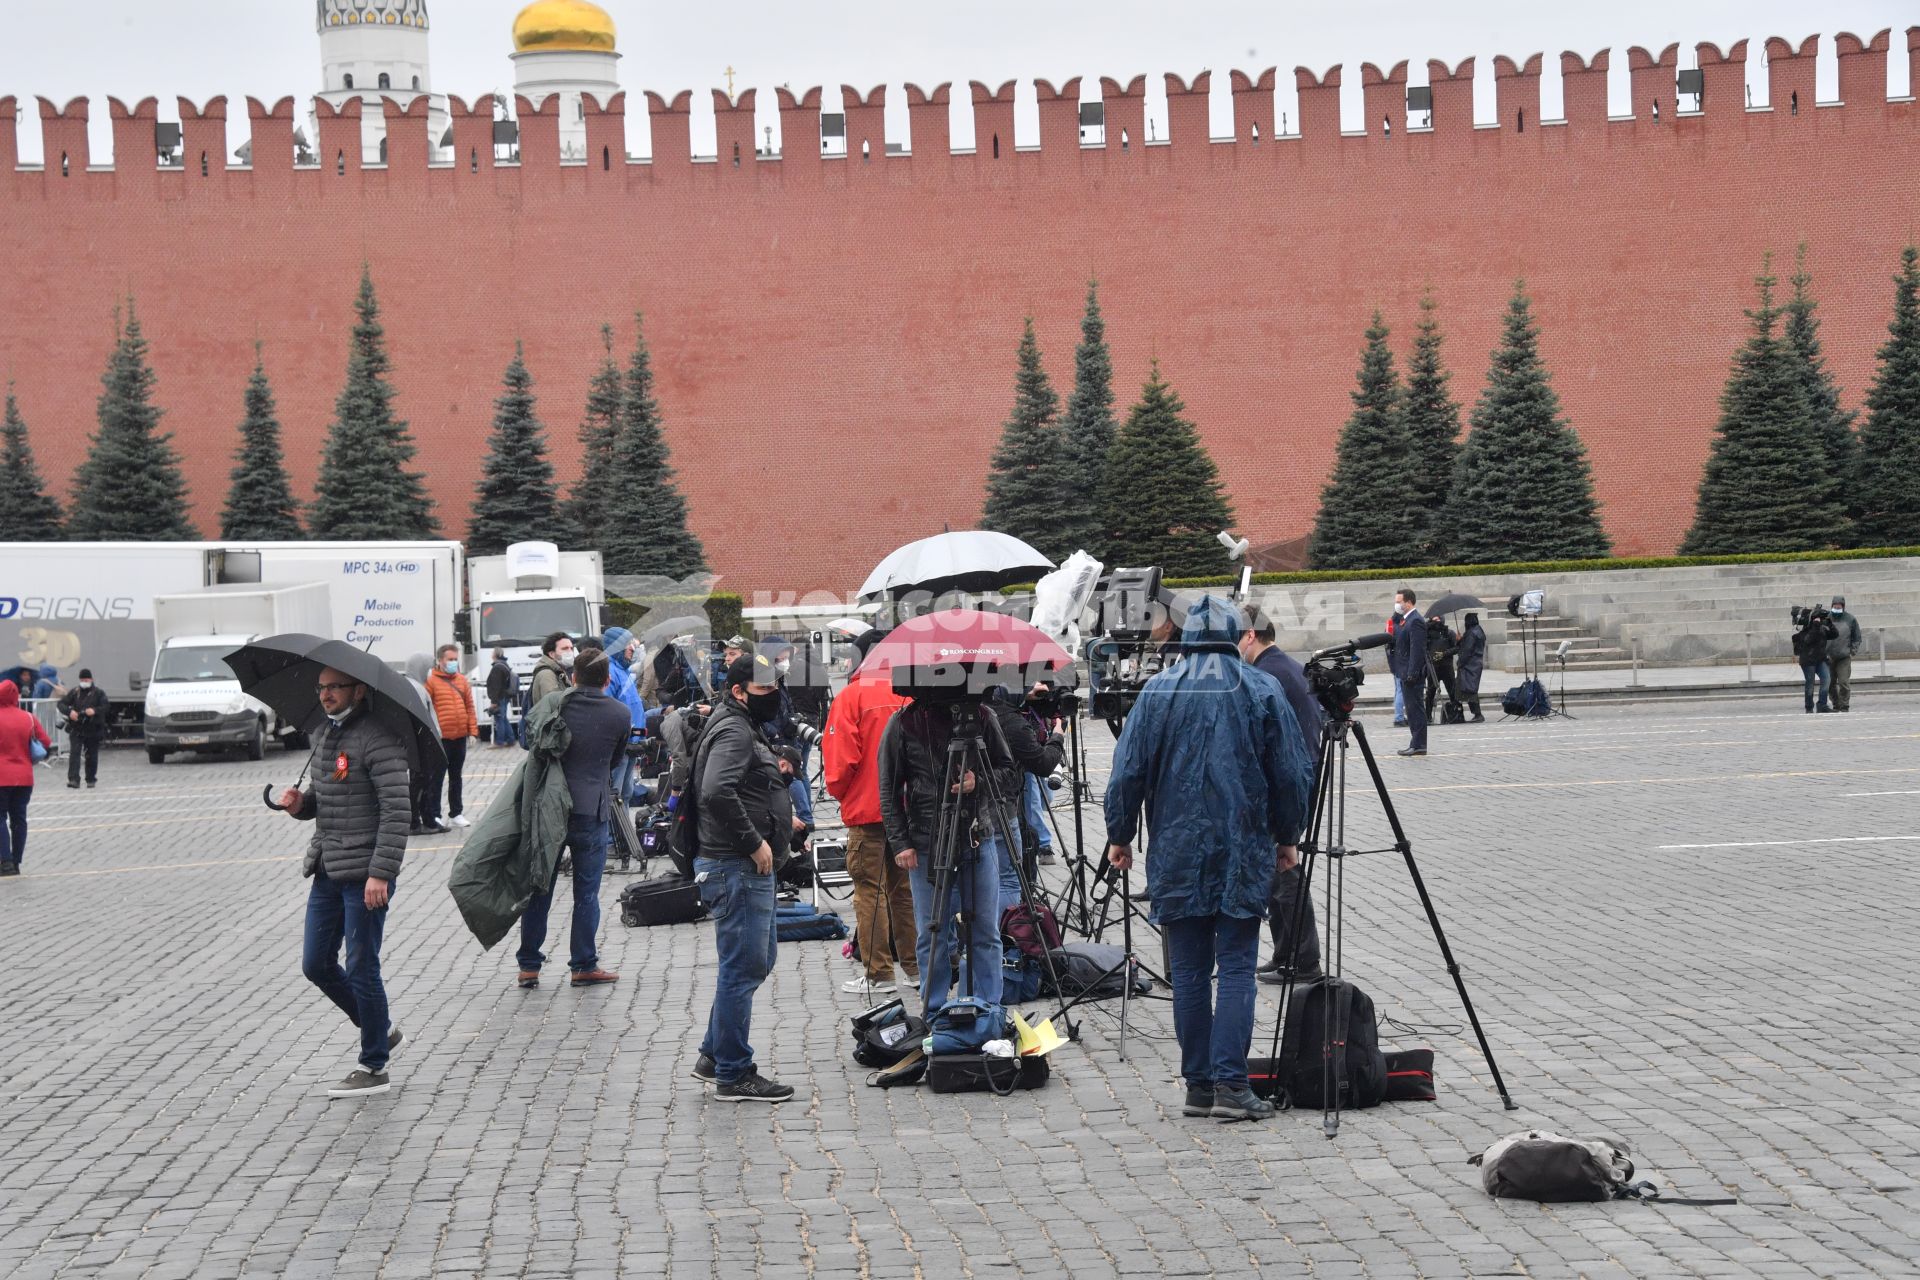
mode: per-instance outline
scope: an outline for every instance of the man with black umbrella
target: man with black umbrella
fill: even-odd
[[[399,1029],[391,1025],[379,954],[389,905],[404,856],[410,816],[407,748],[397,733],[368,713],[368,686],[337,670],[325,667],[317,676],[316,691],[328,723],[316,733],[307,788],[287,788],[278,802],[293,818],[316,823],[303,868],[312,879],[304,930],[303,973],[361,1029],[360,1067],[327,1091],[332,1097],[355,1097],[388,1091],[387,1059],[403,1040]],[[344,942],[347,966],[339,964]]]

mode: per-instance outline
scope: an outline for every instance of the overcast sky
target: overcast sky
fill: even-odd
[[[1764,101],[1763,40],[1821,33],[1820,98],[1836,96],[1832,35],[1848,29],[1864,36],[1892,26],[1891,90],[1908,92],[1904,28],[1920,18],[1913,4],[1883,0],[1626,0],[1578,5],[1539,0],[1314,0],[1310,3],[1232,3],[1225,0],[983,0],[942,5],[896,0],[674,4],[606,0],[618,25],[622,84],[630,91],[722,88],[730,65],[739,88],[758,87],[760,122],[779,130],[771,88],[954,82],[964,103],[966,81],[1084,77],[1083,97],[1097,96],[1098,77],[1149,74],[1149,109],[1163,100],[1159,73],[1214,69],[1214,133],[1231,133],[1226,71],[1281,67],[1281,109],[1292,117],[1292,67],[1348,64],[1343,91],[1349,127],[1358,126],[1361,62],[1411,61],[1411,84],[1425,83],[1425,59],[1477,57],[1479,115],[1492,117],[1492,55],[1545,53],[1543,118],[1559,115],[1558,52],[1613,48],[1614,111],[1625,111],[1626,47],[1681,43],[1680,66],[1692,66],[1696,42],[1751,40],[1748,69],[1756,103]],[[0,0],[0,94],[21,98],[21,157],[38,161],[41,149],[33,95],[92,97],[92,150],[100,160],[111,152],[106,95],[160,98],[162,119],[175,118],[174,96],[230,95],[230,143],[246,139],[244,97],[310,96],[319,80],[313,0],[57,0],[47,3]],[[518,0],[432,0],[432,86],[470,98],[512,84],[510,30]],[[704,91],[695,93],[695,150],[712,147],[713,128]],[[1030,84],[1021,85],[1020,143],[1037,141]],[[904,140],[906,118],[890,96],[889,137]],[[970,134],[970,108],[956,106],[956,146]]]

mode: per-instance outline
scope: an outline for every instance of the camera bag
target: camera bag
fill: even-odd
[[[1524,1199],[1547,1203],[1604,1201],[1621,1197],[1632,1180],[1634,1166],[1623,1144],[1601,1139],[1581,1140],[1546,1131],[1531,1131],[1507,1136],[1468,1161],[1480,1167],[1484,1190],[1496,1198]]]
[[[1080,941],[1060,947],[1051,952],[1053,966],[1061,989],[1053,994],[1068,997],[1106,998],[1124,994],[1125,990],[1121,968],[1126,952],[1121,946]],[[1133,971],[1134,995],[1151,992],[1151,981],[1135,965]]]
[[[1033,1090],[1044,1086],[1051,1076],[1047,1056],[1038,1054],[1013,1057],[1005,1057],[980,1053],[935,1054],[928,1061],[925,1080],[934,1093],[991,1092],[1005,1097],[1018,1090]]]
[[[1504,693],[1501,702],[1502,711],[1508,716],[1521,718],[1548,716],[1551,712],[1551,701],[1544,685],[1539,679],[1528,679]]]
[[[907,1013],[901,1000],[893,999],[855,1016],[851,1022],[851,1033],[854,1044],[852,1056],[861,1065],[882,1069],[893,1066],[921,1048],[927,1035],[927,1025],[922,1019]]]
[[[1441,723],[1445,725],[1464,724],[1466,719],[1464,708],[1461,703],[1451,702],[1442,704],[1441,717]]]
[[[1008,1023],[1003,1006],[971,997],[960,997],[946,1003],[927,1020],[932,1053],[936,1055],[979,1053],[989,1041],[1009,1038]]]
[[[1354,985],[1334,976],[1295,987],[1287,1012],[1280,1056],[1270,1067],[1264,1086],[1268,1096],[1283,1094],[1289,1107],[1324,1108],[1335,1098],[1341,1110],[1368,1108],[1383,1102],[1387,1092],[1387,1065],[1379,1045],[1375,1006],[1368,995]],[[1331,1061],[1326,1056],[1329,1023],[1333,1027]]]
[[[1414,1049],[1384,1053],[1387,1075],[1384,1101],[1436,1101],[1437,1097],[1434,1081],[1434,1052],[1429,1049]]]
[[[630,884],[620,893],[621,922],[628,927],[667,925],[696,922],[706,917],[707,911],[694,881],[675,872]]]

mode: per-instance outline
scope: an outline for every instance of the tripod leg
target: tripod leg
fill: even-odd
[[[1353,729],[1382,807],[1392,829],[1396,847],[1402,856],[1471,1026],[1505,1108],[1511,1110],[1517,1109],[1506,1087],[1429,894],[1414,858],[1409,842],[1367,741],[1363,727],[1355,722]]]

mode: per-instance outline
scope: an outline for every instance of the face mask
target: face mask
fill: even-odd
[[[1396,601],[1393,607],[1394,616],[1403,616],[1407,611],[1407,606],[1402,602]]]
[[[90,690],[93,686],[93,681],[79,681],[79,687],[84,690]]]
[[[775,667],[778,674],[783,677],[787,675],[790,669],[791,663],[791,659],[781,659],[775,663]]]
[[[763,694],[748,693],[745,704],[749,715],[757,722],[762,724],[770,722],[778,716],[780,709],[780,697],[777,691]]]
[[[459,664],[457,660],[448,660],[443,663],[443,670],[450,674],[457,674],[459,669]]]
[[[342,724],[346,718],[351,715],[353,709],[350,704],[347,708],[337,713],[327,712],[328,719],[336,725]]]
[[[557,655],[557,659],[563,669],[571,670],[575,663],[577,656],[577,651],[565,651]]]

